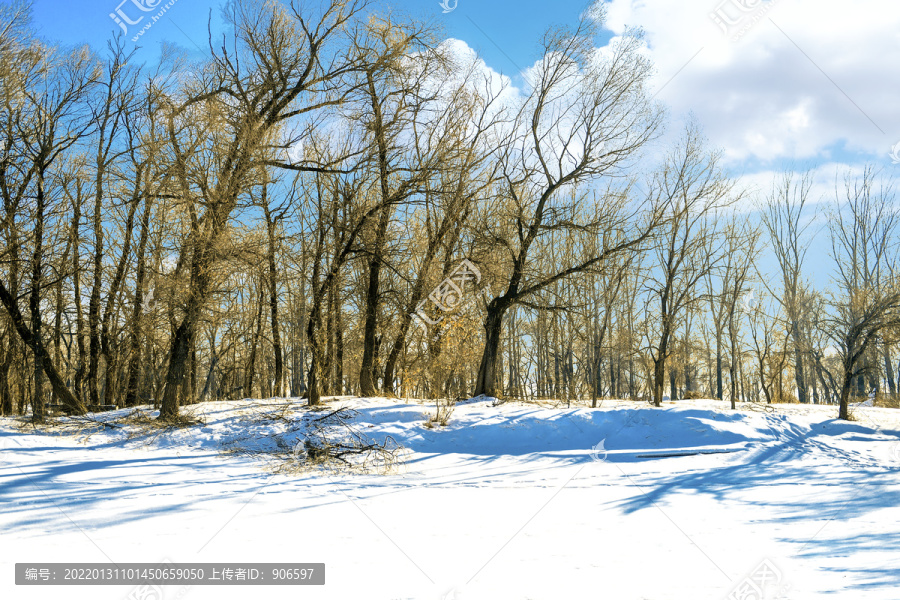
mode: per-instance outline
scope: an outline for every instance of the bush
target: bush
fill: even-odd
[[[772,396],[772,404],[798,404],[799,400],[796,395],[787,392],[782,390],[780,393],[777,391],[773,391]]]
[[[896,394],[882,393],[877,393],[875,400],[874,405],[878,407],[895,408],[900,408],[900,395]]]
[[[442,405],[441,399],[436,401],[436,414],[433,415],[429,414],[425,423],[424,424],[425,427],[431,429],[437,425],[446,427],[453,412],[455,402],[449,399]]]

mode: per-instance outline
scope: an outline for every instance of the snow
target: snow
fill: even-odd
[[[355,410],[354,427],[373,442],[392,438],[403,447],[403,463],[387,473],[305,468],[294,448],[306,435],[311,413],[295,398],[197,404],[186,410],[203,424],[166,430],[124,419],[130,409],[91,416],[114,427],[63,419],[60,425],[36,431],[14,419],[0,419],[0,598],[86,598],[126,600],[135,586],[15,588],[12,576],[14,562],[325,562],[326,585],[303,587],[167,587],[165,599],[414,598],[723,600],[767,568],[771,577],[764,598],[843,598],[898,600],[900,591],[900,410],[857,407],[858,422],[839,422],[834,406],[778,405],[773,410],[706,400],[679,401],[656,409],[643,403],[606,400],[600,408],[564,408],[477,398],[456,406],[447,427],[425,428],[425,416],[435,405],[401,400],[341,397],[328,400],[327,411],[343,406]]]

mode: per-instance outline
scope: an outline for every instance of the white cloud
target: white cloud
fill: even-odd
[[[473,72],[472,82],[474,87],[481,88],[485,85],[489,86],[488,91],[491,96],[498,95],[498,105],[515,105],[521,95],[521,91],[513,85],[510,77],[502,74],[487,65],[465,41],[454,38],[448,38],[442,42],[441,48],[449,54],[464,72]]]
[[[900,76],[900,3],[893,0],[867,0],[851,3],[835,0],[686,0],[676,3],[657,0],[607,0],[608,28],[618,35],[629,25],[645,29],[649,51],[657,67],[658,98],[670,106],[674,115],[695,113],[713,145],[724,148],[728,161],[737,164],[748,159],[767,161],[815,158],[831,160],[830,149],[844,146],[848,152],[881,156],[889,166],[889,148],[900,140],[900,113],[896,110]],[[710,14],[723,15],[732,21],[744,14],[749,15],[730,29],[736,38],[743,25],[753,25],[735,42],[726,37]],[[758,11],[740,12],[738,4]]]
[[[843,163],[835,162],[830,162],[819,165],[812,170],[810,188],[807,201],[809,205],[823,205],[817,211],[816,217],[823,216],[822,212],[828,204],[834,203],[836,196],[836,185],[838,193],[843,191],[844,177],[849,173],[853,176],[860,176],[864,170],[862,166],[849,166]],[[773,185],[782,179],[782,171],[776,170],[764,170],[743,175],[740,182],[742,187],[748,191],[748,198],[755,207],[773,193]],[[798,172],[795,184],[803,174]]]

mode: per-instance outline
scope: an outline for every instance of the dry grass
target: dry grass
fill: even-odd
[[[29,416],[18,417],[14,422],[14,426],[21,430],[37,430],[75,437],[82,443],[87,443],[92,436],[104,430],[117,430],[122,432],[127,440],[143,439],[145,444],[149,445],[162,434],[173,430],[187,428],[204,424],[202,420],[195,418],[191,412],[183,412],[178,418],[171,421],[161,421],[151,416],[152,410],[148,408],[135,408],[124,414],[115,416],[107,413],[93,414],[78,416],[64,416],[48,417],[43,424],[32,424]]]
[[[900,394],[890,394],[878,393],[875,399],[874,405],[877,407],[892,408],[896,409],[900,408]]]
[[[435,414],[428,414],[426,421],[424,424],[425,427],[431,429],[437,426],[444,427],[448,425],[451,416],[454,410],[455,401],[449,399],[449,398],[444,401],[438,400],[436,403],[436,410]]]
[[[307,472],[311,470],[323,470],[331,472],[392,473],[402,461],[405,449],[389,435],[380,443],[363,434],[355,422],[359,412],[345,407],[330,410],[326,407],[311,407],[303,416],[291,433],[303,432],[292,448],[282,439],[278,440],[280,462],[273,465],[275,472],[286,473]]]

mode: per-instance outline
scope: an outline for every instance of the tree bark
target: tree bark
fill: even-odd
[[[267,186],[263,185],[262,202],[266,221],[268,246],[267,251],[268,273],[270,316],[274,362],[274,397],[281,397],[284,393],[283,378],[284,380],[283,353],[278,313],[278,275],[276,265],[276,229],[277,219],[273,218],[267,202]]]
[[[497,393],[495,378],[496,374],[497,358],[500,346],[500,339],[502,327],[502,319],[507,308],[495,300],[489,305],[484,325],[485,331],[485,346],[476,381],[474,396],[483,395],[495,397]]]
[[[186,365],[194,335],[194,320],[186,316],[173,335],[169,364],[165,378],[165,384],[160,409],[159,419],[163,421],[172,420],[178,418],[179,400],[179,392],[182,387],[186,371]]]
[[[127,368],[126,382],[125,405],[131,407],[138,404],[139,390],[140,363],[142,354],[142,350],[140,342],[144,315],[153,307],[149,305],[145,308],[143,291],[146,278],[146,251],[149,235],[150,218],[152,207],[152,200],[149,195],[145,201],[145,205],[141,220],[141,232],[137,249],[137,265],[134,300],[131,318],[129,362]]]
[[[893,366],[891,361],[890,350],[886,343],[883,346],[883,357],[887,382],[890,395],[893,396],[896,394],[896,386],[894,376]]]
[[[375,382],[375,365],[377,314],[379,299],[380,275],[383,248],[390,215],[390,205],[385,205],[382,209],[377,227],[375,244],[373,248],[373,256],[369,263],[368,276],[364,308],[363,353],[360,368],[359,380],[361,396],[374,396],[377,392]]]
[[[42,168],[38,173],[37,182],[36,207],[34,237],[34,248],[32,256],[32,266],[31,289],[29,299],[29,307],[31,314],[31,319],[33,368],[34,386],[32,400],[33,422],[38,423],[44,422],[43,374],[43,362],[46,354],[38,349],[42,342],[40,296],[43,280],[43,237],[45,204],[44,181],[44,172]]]
[[[260,283],[257,306],[257,313],[254,320],[256,324],[256,329],[251,346],[244,383],[244,391],[245,397],[253,397],[253,387],[255,375],[257,351],[262,331],[263,317],[263,286],[261,281]]]
[[[802,346],[798,322],[794,321],[792,325],[792,336],[794,340],[795,348],[795,376],[797,388],[798,399],[800,403],[808,403],[806,382],[804,368]]]
[[[849,401],[853,384],[853,379],[852,375],[846,374],[850,372],[848,370],[843,378],[841,390],[839,412],[839,419],[844,420],[849,420]]]
[[[82,196],[80,179],[75,181],[76,191],[73,201],[72,237],[73,253],[72,271],[74,295],[76,328],[75,335],[77,342],[78,358],[74,376],[74,388],[73,392],[79,401],[83,401],[84,395],[83,383],[87,361],[87,349],[85,343],[84,320],[84,313],[82,304],[80,254],[78,250],[80,246],[80,225]]]
[[[41,340],[33,335],[32,331],[28,327],[21,313],[15,300],[1,280],[0,283],[0,300],[9,314],[15,328],[23,342],[34,350],[41,359],[42,372],[47,376],[54,392],[61,401],[67,413],[71,414],[82,415],[86,412],[83,405],[66,386],[55,367]]]
[[[656,407],[660,407],[664,391],[665,385],[666,363],[669,351],[668,349],[671,335],[668,323],[664,322],[662,328],[659,347],[657,351],[657,355],[653,360],[653,402]],[[665,303],[662,314],[666,314]]]
[[[104,179],[99,156],[98,159],[98,169],[95,183],[96,184],[93,221],[94,245],[93,268],[93,284],[90,296],[88,308],[89,358],[87,375],[89,404],[94,405],[100,404],[98,387],[99,371],[99,364],[101,352],[100,325],[100,295],[102,286],[104,233],[102,221],[102,204]]]

